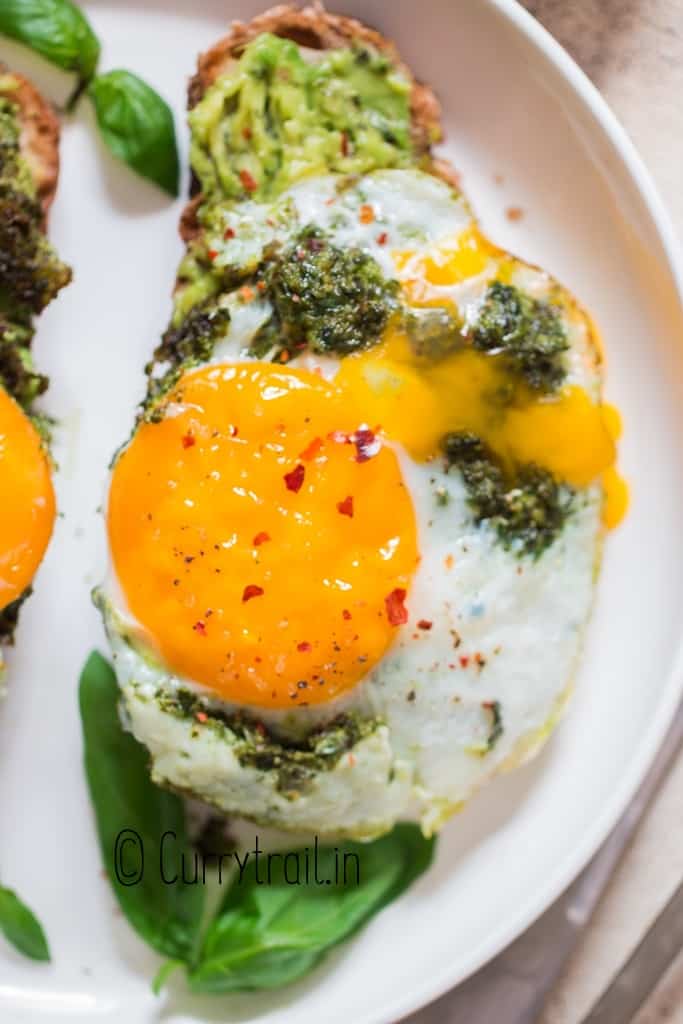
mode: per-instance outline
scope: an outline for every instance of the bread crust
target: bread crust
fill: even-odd
[[[59,149],[60,125],[53,107],[26,78],[19,74],[8,70],[0,63],[0,74],[11,78],[14,87],[4,90],[0,87],[0,94],[18,105],[20,126],[20,149],[32,175],[45,219],[55,196],[59,172]]]
[[[311,52],[347,47],[358,40],[371,46],[388,57],[392,64],[404,74],[411,84],[410,104],[412,141],[417,153],[431,161],[431,145],[441,138],[440,105],[433,91],[427,86],[416,81],[410,70],[403,62],[393,42],[354,18],[328,13],[318,1],[299,9],[289,4],[278,4],[246,23],[234,21],[230,32],[198,57],[197,70],[190,80],[188,90],[188,108],[192,110],[215,80],[229,70],[231,65],[255,37],[266,32],[291,40]],[[201,196],[194,195],[183,212],[180,223],[180,236],[188,244],[200,232],[195,214],[201,202]],[[437,161],[430,169],[451,184],[457,184],[456,172],[443,161]]]

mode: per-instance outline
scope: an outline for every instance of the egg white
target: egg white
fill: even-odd
[[[596,485],[581,491],[560,535],[539,559],[521,558],[501,545],[492,529],[474,523],[460,475],[437,461],[421,465],[394,443],[414,503],[421,559],[408,594],[409,623],[398,628],[391,649],[352,691],[327,704],[283,710],[254,709],[254,715],[277,735],[292,742],[343,710],[378,719],[376,727],[330,768],[321,771],[296,795],[279,792],[273,773],[242,765],[235,753],[236,738],[227,726],[172,714],[161,706],[159,696],[183,689],[197,693],[207,710],[239,711],[192,681],[170,673],[153,655],[140,627],[132,620],[113,574],[103,586],[101,600],[128,723],[134,734],[151,752],[153,778],[199,797],[224,811],[285,829],[370,837],[390,827],[398,817],[417,813],[426,832],[434,830],[489,778],[532,754],[548,736],[559,714],[575,671],[590,610],[600,548],[602,490]],[[217,263],[253,263],[273,239],[285,241],[307,223],[317,224],[340,246],[361,246],[376,259],[387,277],[397,277],[392,249],[423,249],[474,224],[466,201],[440,180],[420,172],[396,170],[371,173],[343,190],[335,176],[305,180],[270,206],[249,202],[224,210],[225,225],[234,229],[234,238],[216,237]],[[237,291],[219,300],[230,308],[231,319],[211,361],[245,360],[252,337],[270,315],[270,304],[261,296],[245,304]],[[583,319],[565,314],[567,382],[600,394],[599,363]],[[496,265],[461,283],[441,287],[465,317],[475,315]],[[516,260],[512,281],[542,299],[559,287],[545,272]],[[339,361],[306,351],[288,364],[320,370],[327,378],[335,375]],[[364,224],[357,214],[362,203],[372,204],[375,220]],[[502,729],[491,744],[494,706]],[[418,619],[431,623],[429,629],[416,628]]]

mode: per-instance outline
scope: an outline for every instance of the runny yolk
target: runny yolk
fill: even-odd
[[[364,418],[348,393],[306,371],[277,369],[268,363],[211,365],[186,373],[165,401],[160,422],[141,424],[113,470],[108,509],[108,530],[115,572],[131,611],[168,667],[231,700],[251,706],[289,707],[325,702],[354,686],[384,654],[405,614],[404,600],[418,561],[415,516],[395,453],[369,430],[359,430]]]
[[[400,442],[419,461],[437,456],[444,435],[452,431],[472,431],[484,440],[507,465],[532,462],[549,470],[559,479],[579,488],[590,484],[615,463],[614,416],[609,407],[594,402],[584,390],[573,385],[548,396],[540,397],[521,384],[510,393],[510,375],[499,359],[467,347],[435,363],[415,355],[405,334],[390,329],[383,344],[358,356],[345,359],[335,382],[349,391],[382,424],[387,436]]]
[[[20,597],[30,584],[46,550],[52,531],[55,515],[55,501],[48,460],[40,437],[30,420],[11,396],[0,386],[0,506],[2,513],[0,520],[0,610]]]

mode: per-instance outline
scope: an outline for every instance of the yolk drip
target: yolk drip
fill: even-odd
[[[30,584],[48,545],[55,519],[55,501],[48,460],[39,435],[30,420],[10,395],[0,387],[0,507],[2,511],[0,526],[0,610],[19,598]]]
[[[170,669],[206,685],[226,699],[257,706],[288,707],[327,701],[355,685],[386,652],[404,615],[403,601],[418,559],[414,511],[395,454],[367,429],[359,430],[363,418],[348,393],[306,371],[275,369],[271,364],[210,365],[185,374],[166,401],[161,422],[142,424],[114,467],[108,507],[108,528],[114,567],[130,609]]]
[[[437,362],[430,362],[415,354],[405,333],[390,329],[383,343],[370,351],[344,360],[335,382],[355,396],[362,408],[369,409],[389,437],[402,443],[415,459],[425,460],[438,454],[442,438],[450,431],[468,430],[478,434],[506,463],[535,462],[572,486],[585,487],[615,463],[615,448],[610,408],[593,402],[585,391],[573,385],[541,399],[521,384],[510,394],[510,376],[499,359],[467,347]]]
[[[344,365],[342,375],[351,386],[368,389],[383,407],[378,413],[389,435],[401,440],[417,459],[433,456],[439,440],[447,430],[472,430],[484,438],[505,461],[533,461],[553,472],[558,478],[578,487],[585,487],[601,475],[604,493],[603,522],[610,530],[622,521],[628,506],[628,485],[615,468],[615,443],[621,431],[618,411],[612,406],[594,403],[582,388],[569,387],[544,402],[519,387],[513,404],[505,411],[494,396],[510,390],[499,363],[470,350],[426,370],[417,370],[406,339],[390,331],[385,346]],[[425,250],[396,250],[391,254],[405,295],[413,306],[456,307],[446,289],[480,275],[510,284],[515,260],[491,243],[474,224],[454,237],[446,237]],[[604,358],[604,348],[595,323],[584,313],[600,359]],[[410,407],[417,412],[407,423],[403,411]]]

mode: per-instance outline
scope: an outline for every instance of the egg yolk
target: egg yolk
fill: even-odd
[[[457,284],[478,276],[494,266],[493,258],[504,261],[504,253],[487,240],[473,224],[455,237],[443,239],[425,250],[394,250],[392,256],[403,290],[411,304],[419,306],[444,305],[444,298],[440,288]],[[496,272],[499,279],[504,268],[498,265]]]
[[[507,465],[532,462],[549,470],[559,479],[577,487],[586,487],[615,463],[616,451],[614,440],[614,413],[610,407],[594,402],[584,390],[574,385],[540,398],[522,383],[510,390],[510,374],[499,357],[488,355],[467,347],[435,363],[415,354],[405,333],[390,328],[382,344],[365,353],[345,359],[335,381],[356,396],[356,400],[382,424],[387,436],[400,442],[416,460],[425,460],[438,455],[444,435],[453,431],[472,431],[484,440]]]
[[[131,611],[167,667],[233,701],[252,706],[288,707],[325,702],[354,686],[382,657],[408,613],[404,602],[418,559],[415,516],[395,453],[364,422],[352,396],[313,373],[256,363],[208,365],[185,374],[163,403],[159,422],[142,423],[113,469],[108,508],[108,530],[115,572]]]
[[[55,501],[48,460],[40,436],[27,416],[11,396],[0,386],[0,506],[2,513],[0,520],[0,610],[19,598],[30,584],[46,550],[52,531],[55,515]]]

